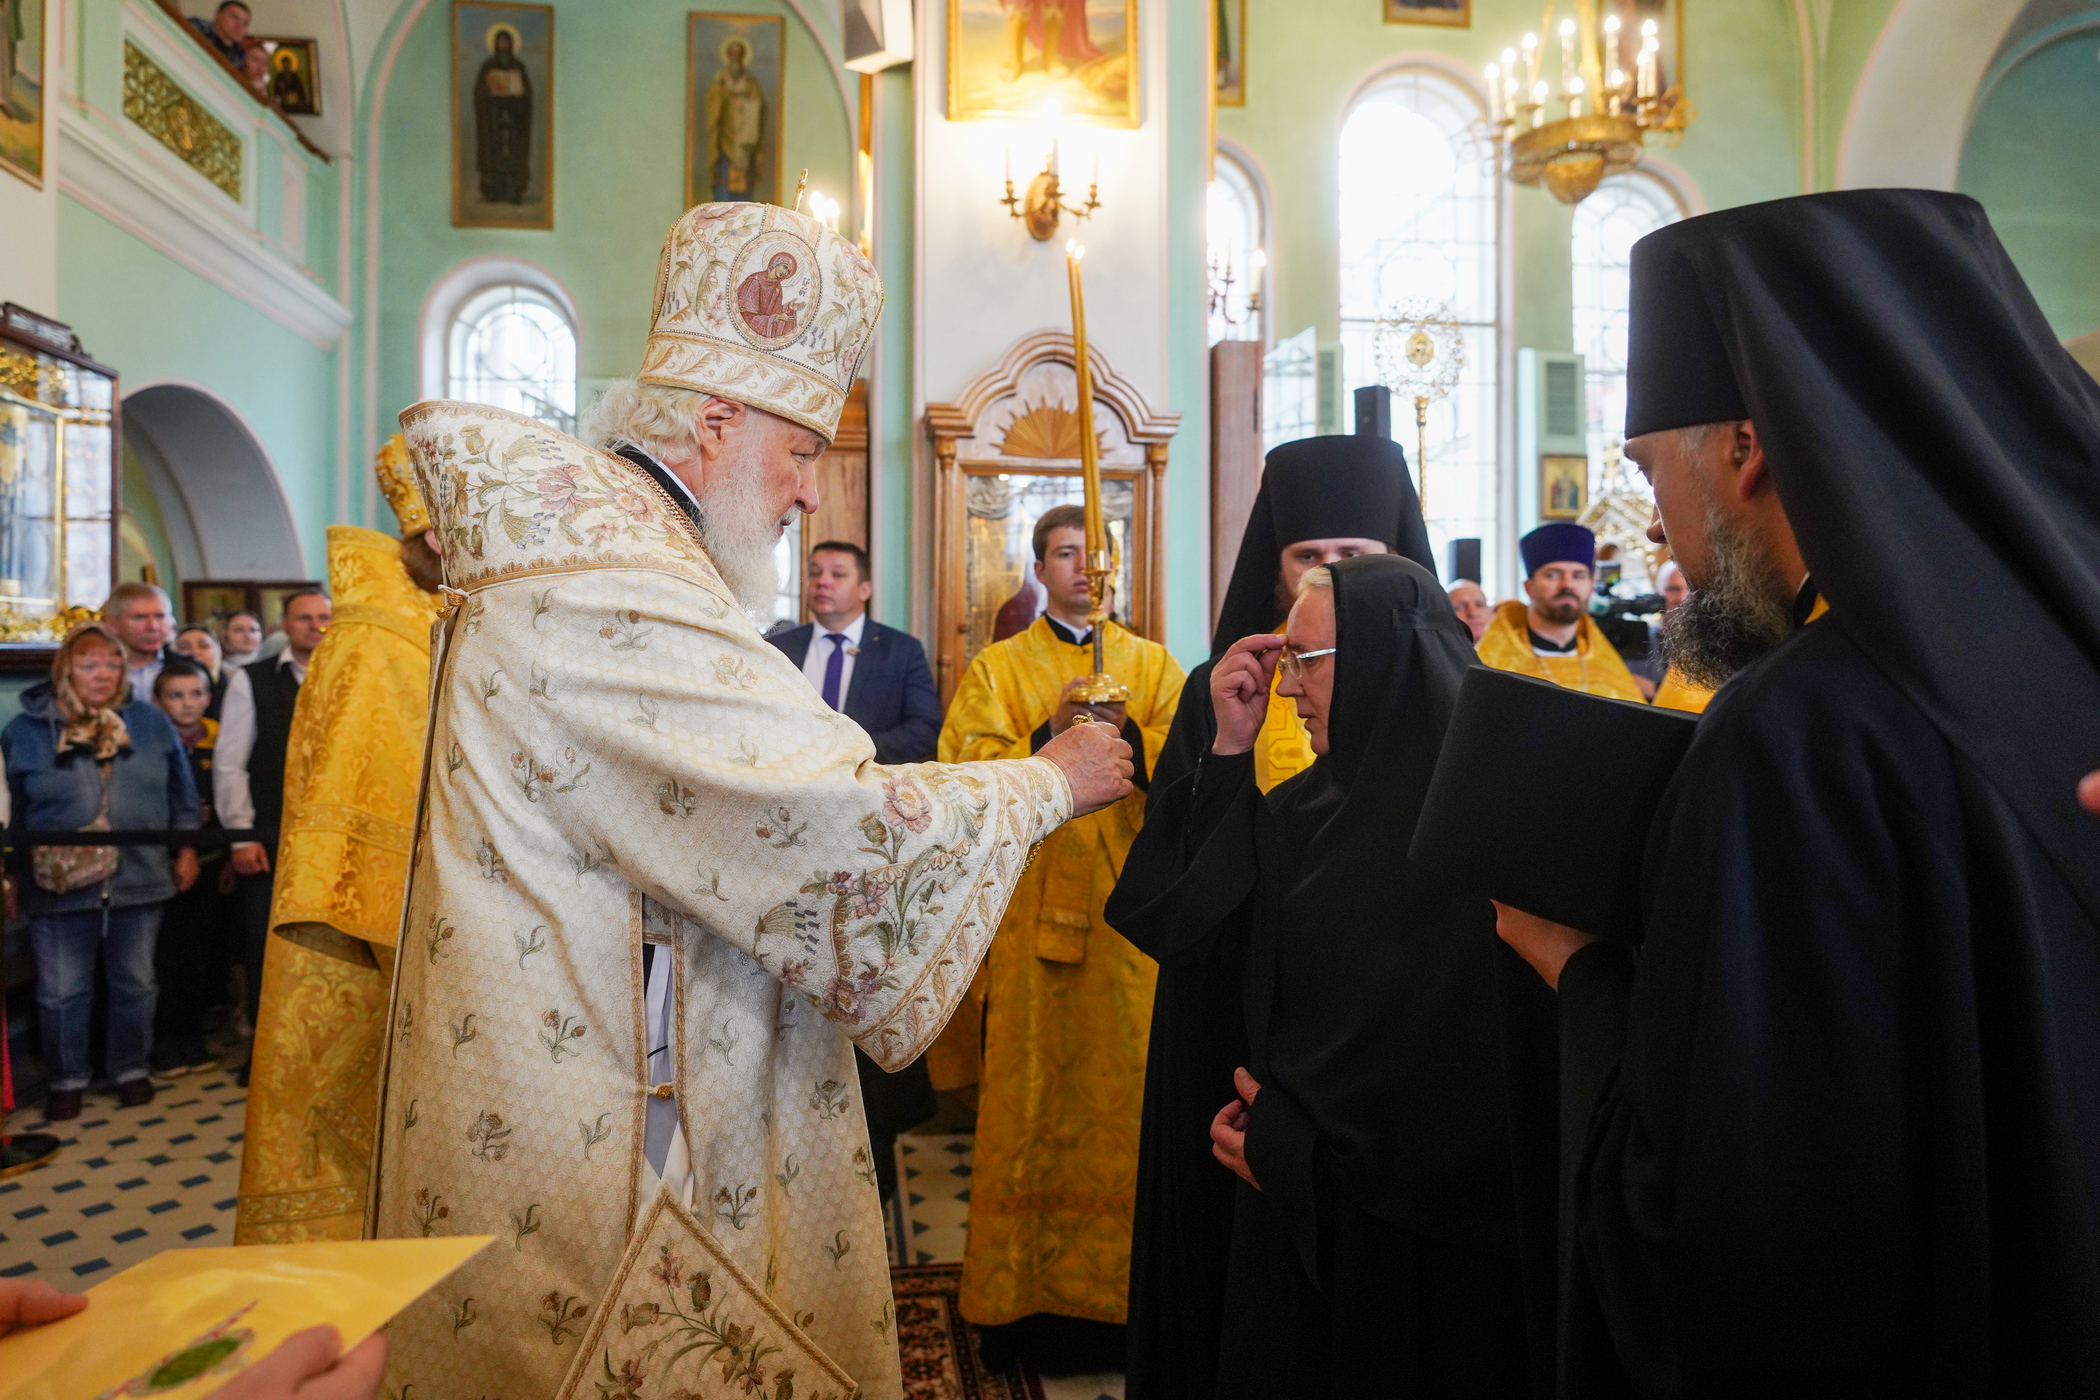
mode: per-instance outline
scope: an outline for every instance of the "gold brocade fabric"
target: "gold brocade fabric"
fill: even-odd
[[[1710,702],[1715,692],[1692,683],[1673,666],[1666,674],[1652,702],[1657,708],[1667,708],[1694,713],[1702,713]]]
[[[982,1018],[958,1015],[936,1045],[950,1070],[974,1062],[982,1028],[981,1080],[961,1307],[969,1321],[990,1326],[1041,1311],[1120,1324],[1125,1320],[1140,1114],[1156,967],[1103,921],[1102,910],[1142,820],[1144,794],[1135,792],[1118,805],[1068,823],[1044,840],[1014,894],[970,997]],[[1040,619],[1025,632],[978,653],[958,688],[939,741],[941,761],[1022,758],[1031,752],[1033,732],[1056,710],[1064,683],[1092,670],[1091,649],[1065,644]],[[1126,711],[1143,732],[1147,767],[1157,764],[1185,678],[1165,648],[1110,625],[1104,666],[1132,692]]]
[[[1615,648],[1586,614],[1578,624],[1576,652],[1563,656],[1544,657],[1534,653],[1527,631],[1527,606],[1518,600],[1500,604],[1477,646],[1478,659],[1485,665],[1549,680],[1563,687],[1641,704],[1645,699]]]
[[[1310,767],[1316,757],[1303,721],[1298,717],[1293,700],[1275,693],[1283,673],[1280,666],[1272,680],[1270,698],[1265,718],[1254,747],[1256,781],[1259,791],[1265,794],[1281,783]]]
[[[248,1101],[236,1244],[361,1238],[392,962],[405,890],[428,700],[429,636],[437,601],[407,578],[394,537],[354,526],[329,529],[330,578],[335,610],[333,625],[313,655],[296,707],[287,752],[285,806]]]

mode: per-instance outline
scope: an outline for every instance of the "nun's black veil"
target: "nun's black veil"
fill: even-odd
[[[1106,919],[1160,964],[1151,1029],[1133,1237],[1127,1391],[1132,1400],[1214,1396],[1221,1294],[1235,1180],[1211,1159],[1206,1131],[1209,1119],[1232,1094],[1231,1071],[1247,1061],[1240,1004],[1246,918],[1231,905],[1148,910],[1146,892],[1172,883],[1181,862],[1182,831],[1174,814],[1186,801],[1167,795],[1178,779],[1188,779],[1216,734],[1207,685],[1213,660],[1241,637],[1269,632],[1279,625],[1278,586],[1282,548],[1304,539],[1370,538],[1432,570],[1430,547],[1402,448],[1388,438],[1325,435],[1284,444],[1270,452],[1215,628],[1212,658],[1191,671],[1169,738],[1153,770],[1147,820],[1125,862],[1125,885],[1108,901]]]

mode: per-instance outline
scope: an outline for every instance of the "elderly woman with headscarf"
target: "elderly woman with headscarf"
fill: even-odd
[[[1222,1397],[1351,1394],[1530,1395],[1551,1334],[1531,1329],[1519,1252],[1517,1184],[1497,982],[1507,954],[1492,941],[1493,910],[1405,857],[1473,645],[1433,575],[1405,558],[1371,554],[1308,572],[1283,634],[1242,638],[1216,662],[1209,683],[1215,736],[1193,771],[1153,795],[1149,817],[1182,832],[1179,857],[1124,885],[1126,923],[1165,946],[1237,922],[1246,941],[1241,976],[1247,1062],[1218,1092],[1211,1138],[1220,1166],[1241,1178],[1229,1230],[1216,1394]],[[1294,704],[1319,758],[1265,796],[1255,781],[1253,750],[1271,704]]]
[[[106,1067],[125,1106],[143,1105],[154,1096],[149,1070],[157,989],[153,962],[162,904],[198,877],[195,849],[129,846],[38,846],[29,853],[30,879],[23,890],[38,971],[38,999],[51,1086],[45,1117],[55,1122],[77,1117],[90,1077],[89,1021],[98,945],[106,965],[110,995]],[[122,644],[101,622],[89,622],[69,633],[54,659],[50,679],[23,693],[20,714],[0,732],[14,818],[29,831],[194,829],[198,821],[198,800],[185,751],[172,722],[146,698],[132,695]]]

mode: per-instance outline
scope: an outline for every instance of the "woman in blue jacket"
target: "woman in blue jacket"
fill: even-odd
[[[102,947],[111,992],[106,1065],[124,1105],[142,1105],[154,1097],[149,1071],[156,997],[154,950],[162,903],[195,881],[199,865],[194,848],[128,847],[45,847],[31,852],[22,893],[38,969],[38,997],[51,1090],[45,1116],[54,1122],[76,1117],[91,1076],[88,1037],[96,947]],[[23,693],[20,713],[0,733],[14,820],[26,830],[193,829],[198,825],[198,799],[183,746],[171,722],[145,697],[132,696],[122,646],[100,623],[90,621],[70,632],[53,662],[51,679]]]

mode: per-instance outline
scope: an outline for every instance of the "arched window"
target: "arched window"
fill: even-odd
[[[1452,537],[1481,537],[1485,571],[1493,577],[1497,540],[1497,414],[1498,316],[1497,175],[1479,101],[1470,90],[1434,71],[1407,68],[1374,86],[1357,102],[1342,128],[1338,168],[1340,195],[1340,318],[1348,389],[1376,382],[1375,327],[1381,313],[1410,298],[1446,303],[1462,326],[1467,362],[1456,389],[1428,407],[1426,502],[1430,535],[1438,549]],[[1412,403],[1393,403],[1394,429],[1421,481]]]
[[[1621,442],[1625,423],[1630,249],[1638,239],[1684,216],[1676,199],[1660,181],[1637,171],[1609,178],[1574,210],[1572,240],[1574,350],[1584,356],[1586,429],[1593,481],[1598,479],[1606,454]]]
[[[540,288],[509,282],[482,287],[460,303],[447,332],[445,397],[496,406],[531,416],[567,433],[574,431],[576,419],[576,333],[566,310]]]
[[[1208,285],[1208,344],[1227,339],[1265,341],[1260,303],[1252,298],[1261,290],[1266,242],[1261,200],[1252,175],[1232,156],[1221,150],[1215,155],[1214,176],[1207,191],[1206,258]]]

